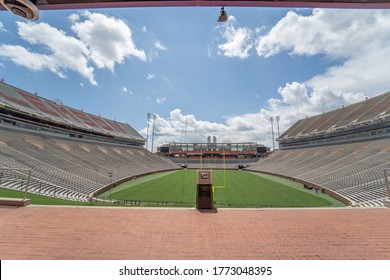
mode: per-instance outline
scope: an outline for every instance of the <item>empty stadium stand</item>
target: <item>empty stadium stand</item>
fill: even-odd
[[[0,167],[31,169],[32,175],[29,192],[73,200],[87,201],[94,193],[115,181],[142,175],[142,174],[172,169],[176,169],[177,165],[170,163],[140,147],[92,141],[88,140],[73,139],[41,133],[19,130],[12,130],[0,126]],[[0,186],[23,191],[22,186],[17,183],[1,181],[5,174],[0,174]]]
[[[304,146],[328,144],[334,142],[341,142],[365,139],[371,139],[381,137],[389,134],[390,106],[390,92],[388,92],[352,105],[347,106],[343,106],[339,109],[303,119],[300,120],[285,132],[277,139],[281,149],[286,148],[290,148]]]
[[[355,206],[383,206],[383,200],[389,197],[384,170],[390,168],[390,93],[386,93],[376,97],[332,111],[319,115],[300,120],[278,138],[281,150],[274,152],[267,158],[249,167],[248,170],[257,171],[279,175],[300,181],[309,186],[321,189]]]
[[[101,140],[127,144],[143,146],[145,142],[142,136],[129,125],[90,114],[63,105],[60,100],[52,101],[14,87],[3,82],[0,82],[0,119],[2,123],[6,122],[13,125],[30,129],[50,132],[76,138],[96,139],[100,138]]]
[[[72,200],[89,201],[92,196],[116,182],[130,179],[135,176],[179,168],[175,164],[151,153],[142,147],[144,140],[130,125],[112,121],[57,104],[15,88],[4,83],[0,83],[0,168],[9,168],[28,169],[32,170],[29,192]],[[18,182],[9,178],[12,174],[0,169],[0,187],[23,190],[23,186]]]

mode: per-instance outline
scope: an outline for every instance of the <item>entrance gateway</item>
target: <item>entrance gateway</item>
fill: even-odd
[[[197,173],[197,181],[196,202],[196,209],[214,209],[213,199],[212,184],[212,174],[211,170],[198,170]]]

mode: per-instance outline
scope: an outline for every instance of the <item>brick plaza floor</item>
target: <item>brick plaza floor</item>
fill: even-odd
[[[26,260],[39,259],[99,260],[110,259],[120,260],[177,259],[221,260],[226,259],[281,259],[286,260],[297,259],[304,260],[329,259],[333,260],[390,259],[390,208],[363,209],[359,208],[329,209],[278,209],[244,210],[219,209],[213,212],[200,212],[194,209],[155,209],[88,207],[56,207],[28,206],[22,208],[0,207],[0,259]]]

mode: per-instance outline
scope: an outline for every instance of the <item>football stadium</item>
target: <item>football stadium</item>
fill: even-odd
[[[160,156],[144,149],[145,139],[128,124],[113,121],[62,105],[60,101],[51,101],[3,82],[0,85],[1,132],[0,137],[0,184],[2,236],[2,258],[88,258],[94,259],[109,258],[220,258],[228,253],[229,258],[342,258],[368,259],[373,258],[389,258],[388,242],[364,251],[346,251],[309,253],[261,252],[245,247],[249,255],[233,252],[219,244],[215,252],[198,250],[196,244],[183,251],[179,242],[170,250],[140,250],[141,244],[131,245],[131,252],[125,250],[119,255],[89,253],[85,248],[66,253],[53,242],[56,252],[49,253],[30,246],[16,251],[11,249],[13,243],[4,242],[10,233],[19,239],[31,235],[39,223],[44,236],[47,227],[62,230],[61,220],[67,220],[68,232],[83,230],[78,222],[92,222],[84,219],[89,216],[104,220],[99,226],[109,227],[130,215],[133,223],[146,226],[144,234],[152,234],[149,227],[153,224],[161,231],[169,235],[185,229],[181,242],[187,242],[196,234],[214,224],[213,232],[221,234],[226,222],[235,223],[242,219],[252,225],[247,243],[256,243],[255,233],[266,219],[271,219],[273,224],[280,220],[284,222],[272,229],[272,238],[281,236],[273,231],[301,219],[305,220],[304,233],[306,242],[315,241],[319,233],[326,242],[337,242],[337,237],[328,230],[339,223],[345,235],[356,234],[355,238],[360,238],[359,225],[363,222],[378,229],[369,234],[372,239],[388,236],[388,208],[390,155],[390,92],[336,110],[299,120],[279,137],[280,149],[272,152],[263,146],[249,143],[173,143],[159,148]],[[209,170],[212,175],[212,207],[197,210],[197,170]],[[26,228],[20,231],[15,228],[15,220]],[[152,240],[150,246],[159,248],[159,240]],[[321,219],[321,232],[317,232],[317,219]],[[191,220],[201,222],[199,229],[196,223],[190,226]],[[242,235],[239,228],[234,234]],[[357,227],[351,232],[349,227]]]
[[[116,205],[172,205],[195,206],[195,189],[192,185],[196,180],[194,170],[208,169],[213,170],[214,202],[225,206],[250,207],[279,207],[292,206],[301,207],[310,206],[304,197],[311,194],[325,194],[346,205],[358,207],[384,206],[388,197],[388,174],[390,155],[390,93],[381,94],[376,97],[323,114],[300,120],[279,137],[280,151],[256,153],[267,150],[252,143],[196,143],[190,144],[176,143],[166,150],[168,156],[158,156],[143,148],[145,141],[129,124],[120,123],[89,114],[40,97],[1,82],[1,188],[22,192],[27,188],[28,193],[65,200]],[[313,201],[318,200],[318,195],[311,195]],[[286,201],[279,201],[281,196],[286,196]],[[5,192],[12,196],[18,192]],[[318,206],[334,205],[330,202]]]
[[[339,104],[338,108],[302,118],[277,136],[278,150],[249,139],[242,142],[218,142],[216,137],[209,136],[205,142],[171,142],[161,145],[155,153],[147,149],[148,142],[132,124],[77,109],[64,103],[60,99],[51,100],[2,80],[0,84],[0,259],[5,260],[368,260],[390,260],[390,92],[378,92],[372,97],[347,105]],[[389,8],[389,1],[256,1],[67,1],[51,1],[5,0],[0,2],[2,7],[26,19],[39,20],[39,9],[204,6],[217,6],[220,14],[217,22],[225,22],[227,18],[224,4],[241,7],[290,7]],[[165,49],[161,44],[155,44],[155,49]],[[0,31],[7,30],[0,21]],[[146,32],[146,26],[142,26],[139,32]]]

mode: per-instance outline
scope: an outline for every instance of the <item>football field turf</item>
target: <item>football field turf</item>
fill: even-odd
[[[289,180],[273,176],[257,173],[235,170],[213,170],[212,175],[214,190],[214,199],[216,207],[312,207],[343,206],[345,205],[322,193],[317,193],[313,190],[304,189],[302,184]],[[195,204],[196,198],[196,170],[179,170],[142,177],[125,183],[101,195],[100,198],[108,198],[125,201],[159,201]]]

